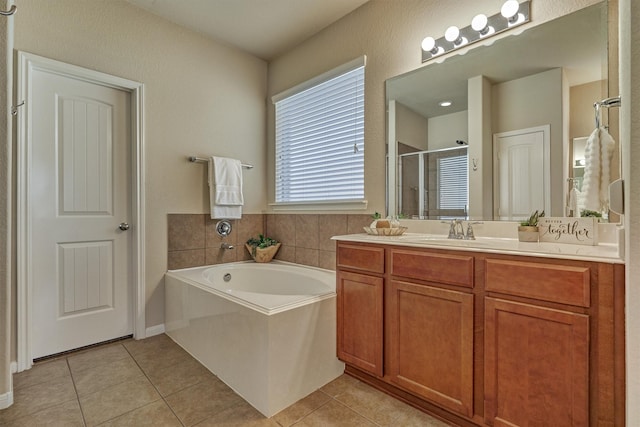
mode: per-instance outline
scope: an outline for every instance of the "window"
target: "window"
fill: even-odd
[[[349,63],[274,97],[276,115],[275,204],[295,203],[342,202],[364,201],[364,57]]]
[[[442,157],[438,159],[438,209],[445,210],[461,210],[466,213],[468,204],[468,160],[466,148],[463,153],[459,153],[448,157]]]

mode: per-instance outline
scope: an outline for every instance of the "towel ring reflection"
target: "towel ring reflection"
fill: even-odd
[[[595,112],[595,119],[596,129],[599,129],[601,125],[601,108],[603,107],[607,108],[612,107],[621,107],[621,96],[616,96],[618,97],[613,97],[604,99],[600,101],[598,101],[593,104]]]

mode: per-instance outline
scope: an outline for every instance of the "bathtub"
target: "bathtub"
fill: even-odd
[[[341,375],[345,365],[336,358],[336,311],[335,272],[276,261],[264,265],[250,261],[169,271],[165,275],[165,329],[169,336],[265,416],[270,417]]]

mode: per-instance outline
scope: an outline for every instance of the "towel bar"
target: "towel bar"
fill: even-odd
[[[200,162],[204,163],[208,162],[208,159],[195,156],[189,156],[188,159],[191,162]],[[248,169],[252,169],[254,166],[250,164],[247,164],[243,163],[240,165],[244,168]]]

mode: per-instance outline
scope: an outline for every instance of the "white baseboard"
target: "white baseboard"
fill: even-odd
[[[0,395],[0,410],[7,408],[13,404],[13,395],[12,378],[10,378],[10,391],[6,393]],[[17,363],[14,361],[10,363],[10,371],[12,375],[17,372]]]
[[[12,405],[13,403],[13,391],[8,392],[3,394],[0,394],[0,410],[5,409]]]
[[[160,324],[147,328],[146,329],[146,338],[162,334],[165,332],[165,326],[164,324]]]

